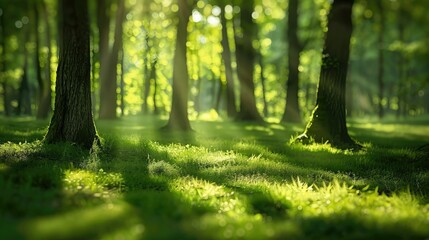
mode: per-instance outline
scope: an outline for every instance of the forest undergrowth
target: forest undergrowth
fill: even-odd
[[[352,120],[349,129],[352,137],[364,145],[364,149],[354,152],[332,148],[329,144],[290,145],[290,140],[303,130],[303,125],[270,123],[263,125],[222,121],[192,121],[193,133],[158,131],[165,121],[156,117],[140,117],[130,117],[114,121],[100,121],[96,123],[99,134],[103,139],[101,148],[96,143],[89,153],[71,144],[44,145],[41,140],[46,131],[47,122],[30,118],[0,119],[0,239],[155,239],[287,239],[428,239],[429,232],[429,157],[427,152],[416,149],[429,142],[429,117],[398,121],[384,121]]]

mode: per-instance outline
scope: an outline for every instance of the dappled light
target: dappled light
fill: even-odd
[[[429,239],[429,61],[427,4],[425,0],[263,0],[36,0],[0,0],[0,239],[307,239]]]

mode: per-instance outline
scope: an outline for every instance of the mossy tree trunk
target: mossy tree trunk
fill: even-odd
[[[299,41],[297,33],[298,25],[298,0],[290,0],[288,8],[288,23],[287,27],[288,49],[288,78],[286,86],[287,88],[285,110],[281,120],[281,122],[293,122],[297,123],[301,122],[298,97],[299,83],[299,70],[298,72],[300,54],[301,50],[301,45]]]
[[[248,1],[242,1],[240,8],[241,9],[240,16],[240,29],[235,28],[236,59],[237,65],[237,71],[240,84],[240,102],[239,111],[237,117],[238,120],[264,122],[256,106],[256,100],[254,92],[255,89],[254,78],[255,51],[253,47],[253,41],[256,36],[256,25],[253,21],[252,14],[254,10],[254,0],[250,0]]]
[[[62,25],[60,28],[63,36],[60,51],[57,73],[56,87],[55,108],[48,131],[45,137],[45,143],[67,142],[71,142],[82,146],[86,148],[91,148],[94,140],[98,140],[93,119],[91,107],[90,74],[89,24],[88,19],[88,8],[86,0],[60,0],[62,12],[59,13]]]
[[[173,63],[173,92],[171,109],[168,122],[164,129],[172,130],[189,131],[191,130],[191,128],[188,116],[188,103],[189,81],[189,77],[187,63],[187,46],[186,46],[188,34],[187,28],[191,14],[191,5],[188,0],[178,0],[179,9],[178,14],[177,36]]]
[[[352,14],[353,0],[334,0],[328,18],[328,30],[325,41],[317,97],[316,105],[313,111],[311,119],[308,123],[304,133],[298,139],[305,141],[311,138],[316,142],[322,143],[327,142],[336,147],[345,148],[360,148],[349,136],[346,124],[345,105],[345,88],[348,66],[350,42],[352,31],[352,22],[351,18]]]

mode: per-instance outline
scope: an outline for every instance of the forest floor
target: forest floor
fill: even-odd
[[[247,123],[198,121],[192,122],[194,133],[171,133],[158,130],[165,121],[152,117],[130,117],[114,121],[97,121],[97,129],[103,140],[103,148],[94,147],[89,153],[69,144],[43,145],[40,141],[46,131],[47,121],[37,121],[31,118],[0,118],[0,239],[258,239],[429,239],[429,153],[415,149],[429,142],[429,116],[398,121],[375,121],[359,120],[351,121],[349,128],[351,135],[366,147],[362,151],[353,152],[334,149],[327,144],[309,145],[289,144],[291,138],[302,131],[303,125],[267,124],[263,126]]]

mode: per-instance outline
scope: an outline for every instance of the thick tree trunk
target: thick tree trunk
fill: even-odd
[[[178,13],[179,17],[177,28],[177,35],[173,64],[173,89],[172,104],[168,122],[164,129],[186,131],[192,130],[191,128],[188,116],[188,103],[189,81],[187,62],[187,48],[186,44],[188,35],[187,27],[191,13],[191,7],[187,0],[178,0],[179,9]]]
[[[241,6],[240,18],[241,34],[238,33],[235,28],[236,55],[237,67],[237,71],[240,84],[240,109],[237,118],[238,120],[263,122],[263,120],[257,109],[254,91],[255,88],[254,83],[254,75],[255,51],[252,44],[256,34],[256,27],[252,17],[254,5],[254,0],[249,0],[242,3]]]
[[[306,141],[312,138],[315,142],[322,143],[328,142],[337,147],[342,148],[352,148],[356,149],[361,148],[349,136],[346,124],[345,105],[345,88],[347,73],[349,56],[350,40],[352,32],[352,22],[351,18],[352,12],[353,0],[334,0],[328,18],[328,30],[325,41],[320,78],[317,96],[316,106],[313,111],[311,119],[307,125],[305,131],[298,139]]]
[[[221,41],[222,49],[222,55],[223,63],[225,68],[226,86],[226,104],[227,116],[230,118],[234,118],[237,114],[236,103],[234,82],[232,65],[231,56],[231,52],[228,34],[227,21],[225,14],[225,7],[223,4],[222,7],[221,16],[220,14],[222,29],[222,37]]]
[[[298,0],[290,0],[288,8],[288,27],[287,31],[288,43],[288,78],[286,87],[287,87],[285,110],[281,120],[281,122],[294,122],[298,123],[301,122],[298,97],[299,83],[299,73],[298,69],[299,65],[299,59],[301,50],[301,46],[297,35],[298,23]]]
[[[378,96],[379,94],[378,99],[379,99],[378,104],[378,115],[380,119],[384,117],[384,109],[383,105],[384,93],[384,43],[384,31],[385,23],[384,8],[382,4],[383,4],[381,0],[378,1],[376,1],[379,12],[379,25],[380,27],[378,35]]]
[[[67,142],[71,142],[90,149],[94,141],[98,140],[93,120],[91,109],[90,74],[89,29],[87,2],[86,0],[61,0],[62,10],[59,14],[62,19],[62,27],[63,41],[58,64],[56,86],[55,109],[48,131],[45,137],[45,143]]]

